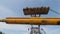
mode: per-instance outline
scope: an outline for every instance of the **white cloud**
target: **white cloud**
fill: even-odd
[[[0,23],[0,29],[4,29],[13,30],[18,30],[16,31],[23,30],[27,30],[29,28],[25,25],[18,25],[14,24],[16,25],[12,24],[5,24],[1,22]]]

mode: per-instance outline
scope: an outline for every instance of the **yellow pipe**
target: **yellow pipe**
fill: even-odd
[[[17,18],[8,17],[8,18],[0,20],[0,22],[6,22],[8,24],[28,24],[41,25],[56,25],[60,24],[59,21],[60,23],[60,18],[42,18],[36,17],[38,18],[34,17],[36,18],[32,17],[34,18],[30,17],[32,18],[21,18],[15,17]]]

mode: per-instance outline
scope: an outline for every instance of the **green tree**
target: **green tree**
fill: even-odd
[[[0,32],[0,34],[2,34],[2,32]]]
[[[1,32],[0,32],[0,34],[6,34]]]

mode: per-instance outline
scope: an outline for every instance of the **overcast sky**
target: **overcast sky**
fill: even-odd
[[[59,14],[60,12],[60,0],[0,0],[0,18],[13,17],[31,17],[29,16],[25,16],[23,13],[23,8],[28,7],[43,7],[41,6],[45,7],[49,7],[48,6],[52,9],[58,12]],[[4,32],[6,34],[29,34],[28,28],[30,28],[30,25],[23,25],[19,24],[17,25],[15,24],[16,25],[11,24],[13,25],[4,23],[1,22],[0,25],[0,31]],[[48,34],[59,34],[60,32],[60,26],[41,26],[41,28],[43,28],[46,32]],[[56,17],[54,18],[59,17],[60,17],[60,15],[57,14],[51,11],[49,11],[48,15],[41,15],[41,17]]]

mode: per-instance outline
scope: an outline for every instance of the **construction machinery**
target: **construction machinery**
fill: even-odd
[[[23,9],[24,15],[28,15],[32,16],[28,18],[16,17],[8,17],[4,19],[0,19],[0,22],[6,22],[8,24],[27,24],[40,25],[59,25],[60,23],[60,18],[41,18],[40,15],[44,14],[48,14],[50,8],[48,7],[41,7],[39,8],[25,8]],[[40,16],[37,16],[38,15]]]
[[[44,18],[36,17],[26,18],[14,17],[16,18],[12,17],[8,17],[5,19],[0,19],[0,22],[6,22],[8,24],[28,24],[32,25],[30,24],[37,25],[59,25],[60,23],[60,18]]]
[[[27,18],[15,17],[8,17],[5,19],[0,19],[0,22],[6,22],[8,24],[27,24],[31,25],[31,31],[30,34],[41,34],[40,29],[40,25],[60,25],[60,18],[43,18],[39,17],[43,14],[48,14],[48,13],[50,9],[49,7],[41,7],[39,8],[25,8],[23,9],[24,13],[24,15],[30,15],[32,17]],[[38,27],[33,27],[32,25],[38,25]],[[38,14],[39,16],[37,16]]]

